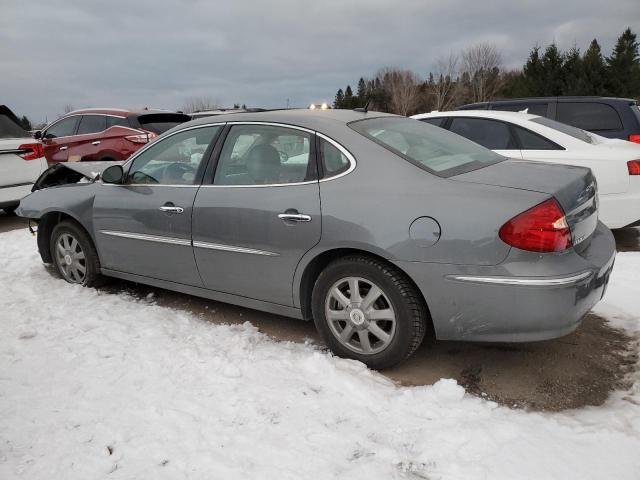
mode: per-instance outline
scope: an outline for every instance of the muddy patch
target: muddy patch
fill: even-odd
[[[429,341],[421,347],[414,358],[384,373],[405,385],[419,385],[430,384],[442,377],[455,378],[469,393],[489,399],[510,407],[546,411],[556,411],[603,404],[613,390],[629,388],[628,374],[634,370],[637,360],[637,342],[623,332],[610,327],[604,319],[590,313],[575,332],[563,338],[542,342],[518,344],[489,344]]]
[[[638,342],[621,331],[610,327],[604,319],[590,313],[575,332],[562,338],[543,342],[516,344],[490,344],[426,340],[414,356],[398,366],[380,372],[396,382],[406,386],[430,385],[443,378],[454,378],[471,394],[511,407],[542,411],[556,411],[603,404],[613,390],[629,388],[630,384],[626,379],[637,363]],[[248,321],[275,340],[301,342],[309,341],[323,345],[311,321],[305,322],[159,289],[114,280],[105,289],[113,293],[125,291],[141,299],[146,299],[160,305],[191,312],[210,322],[236,324]]]

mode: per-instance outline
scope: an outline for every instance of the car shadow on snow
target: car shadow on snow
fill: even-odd
[[[619,330],[610,327],[604,319],[590,313],[575,332],[562,338],[543,342],[512,344],[495,344],[441,341],[427,338],[419,350],[405,362],[381,373],[399,384],[409,386],[430,385],[443,378],[454,378],[471,394],[514,408],[547,411],[556,411],[603,404],[613,390],[629,388],[628,373],[632,372],[637,360],[637,341]],[[186,295],[170,291],[123,281],[114,280],[101,289],[111,292],[126,292],[137,298],[150,300],[159,305],[192,313],[209,322],[216,324],[239,324],[247,321],[272,338],[279,341],[311,342],[325,349],[312,322],[306,322]]]

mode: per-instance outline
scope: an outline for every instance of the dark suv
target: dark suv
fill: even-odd
[[[472,109],[485,110],[518,111],[526,109],[531,114],[543,116],[610,138],[617,138],[634,142],[640,144],[640,110],[636,100],[623,98],[601,97],[565,96],[567,97],[546,97],[500,100],[470,104],[459,107],[457,110],[468,110]]]
[[[42,139],[46,160],[50,163],[73,161],[125,160],[133,153],[157,136],[179,124],[190,120],[189,116],[184,114],[159,110],[149,110],[133,111],[110,108],[93,108],[73,111],[61,117],[41,131],[35,132],[35,138]]]

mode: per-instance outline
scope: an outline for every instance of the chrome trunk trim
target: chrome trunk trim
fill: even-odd
[[[578,283],[592,276],[593,272],[588,271],[565,277],[535,278],[537,277],[508,277],[486,276],[473,276],[447,275],[445,279],[461,282],[504,285],[527,286],[566,286]]]

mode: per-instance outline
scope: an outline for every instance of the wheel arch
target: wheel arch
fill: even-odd
[[[50,250],[50,240],[54,227],[61,222],[66,220],[70,220],[84,230],[93,242],[93,237],[81,222],[72,214],[59,210],[52,210],[42,215],[38,221],[37,240],[38,249],[41,257],[44,263],[52,263],[53,261]]]
[[[344,248],[335,248],[326,250],[319,253],[310,260],[303,268],[296,291],[297,295],[294,299],[301,310],[303,319],[308,320],[312,320],[311,296],[316,280],[323,269],[331,262],[339,258],[351,255],[360,255],[370,257],[387,264],[404,275],[409,282],[413,285],[423,301],[428,313],[428,329],[433,330],[433,326],[430,312],[428,304],[421,290],[410,275],[387,258],[367,250],[360,248],[346,247]]]

